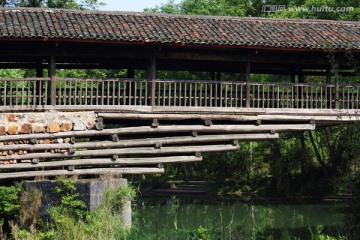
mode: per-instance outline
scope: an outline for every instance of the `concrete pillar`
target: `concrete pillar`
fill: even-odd
[[[94,211],[99,205],[103,199],[105,190],[109,189],[113,189],[117,188],[121,186],[127,186],[127,179],[115,178],[116,179],[102,180],[86,179],[80,180],[76,180],[75,186],[76,185],[80,200],[84,201],[89,211]],[[59,186],[59,182],[51,180],[43,180],[39,181],[26,181],[25,184],[26,191],[30,191],[34,189],[39,189],[42,193],[42,205],[40,209],[40,214],[46,218],[50,217],[48,216],[48,210],[51,206],[55,206],[59,204],[60,197],[55,188]],[[127,201],[124,205],[121,212],[120,216],[125,227],[131,227],[131,201]]]

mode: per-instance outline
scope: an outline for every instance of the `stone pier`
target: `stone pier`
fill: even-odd
[[[127,179],[119,178],[104,180],[86,179],[80,180],[76,180],[75,184],[77,189],[77,193],[79,193],[79,199],[85,202],[86,206],[89,211],[94,211],[100,204],[104,196],[104,192],[108,189],[113,189],[117,188],[121,186],[127,186]],[[43,180],[39,181],[26,181],[25,184],[26,191],[31,191],[37,189],[42,192],[42,205],[40,211],[42,216],[48,217],[48,209],[59,204],[60,198],[59,194],[56,192],[55,188],[59,186],[59,182],[51,180]],[[121,212],[120,216],[125,227],[131,227],[131,202],[127,201],[124,205]]]

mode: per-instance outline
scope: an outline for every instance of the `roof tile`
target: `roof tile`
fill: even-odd
[[[122,12],[80,11],[71,10],[36,8],[0,8],[0,38],[28,38],[43,37],[60,39],[65,38],[77,40],[81,39],[87,40],[109,40],[126,42],[167,43],[194,45],[204,45],[253,46],[322,49],[326,49],[330,46],[335,49],[360,49],[360,22],[355,22],[320,20],[285,19],[234,17],[174,15],[146,13]]]

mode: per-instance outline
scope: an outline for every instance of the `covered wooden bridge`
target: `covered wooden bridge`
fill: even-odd
[[[331,125],[358,121],[360,87],[359,83],[360,39],[360,23],[337,21],[170,15],[145,13],[86,11],[26,8],[0,8],[0,69],[28,69],[29,78],[0,78],[0,164],[0,179],[7,178],[66,175],[96,175],[104,173],[129,174],[160,173],[164,171],[162,164],[195,161],[201,161],[201,152],[238,150],[237,140],[244,141],[273,139],[278,137],[278,132],[314,130],[315,125]],[[106,79],[85,79],[59,78],[64,69],[122,69],[126,71],[126,78]],[[74,122],[70,122],[68,127],[63,127],[62,115],[71,111],[80,118],[80,114],[94,114],[96,120],[84,129],[76,127]],[[59,114],[59,123],[46,123],[42,130],[36,129],[38,113]],[[203,76],[204,79],[166,79],[171,74],[181,76]],[[30,118],[28,128],[18,124],[24,118]],[[263,81],[269,75],[275,75],[276,82]]]

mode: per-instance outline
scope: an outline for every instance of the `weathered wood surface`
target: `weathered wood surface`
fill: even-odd
[[[273,121],[316,121],[339,122],[337,121],[348,122],[360,121],[360,112],[356,114],[351,112],[347,113],[343,112],[339,114],[337,110],[335,113],[323,113],[329,115],[312,115],[308,111],[304,112],[302,110],[298,110],[298,115],[294,115],[294,113],[288,113],[284,111],[281,112],[285,115],[280,115],[278,111],[277,114],[272,114],[270,111],[268,115],[262,114],[254,115],[214,114],[196,114],[192,113],[186,114],[161,113],[157,114],[127,113],[113,113],[99,112],[98,116],[111,120],[111,119],[138,120],[149,120],[153,119],[164,120],[188,120],[205,119],[222,121],[240,121],[238,122],[247,121],[254,121],[258,120]],[[322,114],[323,110],[318,113]],[[300,114],[304,113],[304,115]]]
[[[114,174],[132,174],[130,175],[138,174],[160,174],[164,173],[164,168],[149,168],[151,167],[143,168],[137,168],[134,167],[130,168],[104,168],[82,169],[75,169],[71,171],[67,170],[58,170],[36,171],[15,172],[7,173],[0,173],[0,179],[8,179],[23,178],[46,177],[60,176],[83,175],[91,175]]]
[[[127,148],[113,149],[95,150],[91,150],[75,151],[73,154],[69,152],[63,153],[31,153],[24,155],[16,155],[0,156],[0,161],[13,160],[40,159],[50,158],[65,158],[88,157],[102,156],[121,155],[144,155],[149,156],[153,155],[170,154],[179,154],[201,152],[208,152],[231,151],[238,150],[240,145],[226,144],[219,144],[217,145],[210,145],[188,146],[169,147],[155,148]]]
[[[0,170],[12,170],[42,168],[50,168],[72,166],[97,166],[101,165],[106,166],[112,165],[117,166],[140,165],[151,165],[173,163],[181,163],[202,161],[202,157],[194,156],[166,156],[162,157],[154,157],[132,158],[118,158],[115,160],[112,158],[83,159],[66,160],[56,161],[40,162],[36,164],[32,163],[21,163],[4,165],[0,165]],[[0,175],[2,174],[0,171]]]
[[[99,131],[95,130],[52,133],[33,134],[11,135],[0,136],[0,141],[22,140],[31,139],[49,139],[71,137],[86,137],[103,136],[115,134],[123,135],[162,133],[169,133],[190,132],[194,131],[198,132],[217,133],[225,133],[229,132],[248,133],[261,132],[280,131],[278,132],[287,131],[298,131],[315,130],[315,124],[281,124],[253,125],[245,124],[243,125],[213,125],[209,126],[197,125],[187,125],[165,126],[160,126],[156,128],[146,126],[117,128],[113,129],[106,129]]]
[[[155,80],[155,61],[151,60],[148,65],[148,79],[56,79],[60,86],[55,86],[53,55],[49,65],[50,81],[48,89],[38,89],[41,96],[46,90],[52,101],[45,105],[57,105],[64,109],[73,109],[77,106],[92,106],[94,111],[94,106],[110,106],[114,109],[124,106],[161,107],[170,107],[187,108],[195,107],[214,108],[214,107],[235,109],[239,108],[254,109],[313,109],[317,110],[326,109],[350,109],[355,110],[360,109],[360,85],[319,84],[299,83],[260,83],[250,82],[249,76],[250,66],[247,60],[245,73],[246,77],[245,82],[233,81],[173,80]],[[24,107],[28,109],[38,105],[23,101],[6,102],[0,101],[0,106],[9,107]],[[13,92],[19,89],[17,84],[15,89],[4,87],[6,91],[3,97],[13,99]],[[22,87],[20,96],[25,95],[31,95],[32,89]],[[8,82],[10,79],[0,79],[0,82]]]
[[[275,139],[279,138],[279,134],[261,133],[254,133],[252,134],[241,134],[209,135],[199,135],[195,137],[191,136],[161,137],[154,138],[136,139],[129,139],[114,141],[105,141],[83,142],[73,143],[75,144],[67,143],[39,144],[27,144],[5,145],[1,146],[1,150],[4,151],[13,150],[11,151],[24,150],[38,151],[41,150],[63,149],[78,148],[89,148],[93,149],[100,148],[111,148],[149,146],[154,145],[159,143],[163,145],[181,144],[198,143],[206,143],[225,142],[233,140],[248,141],[255,141],[260,140]]]

